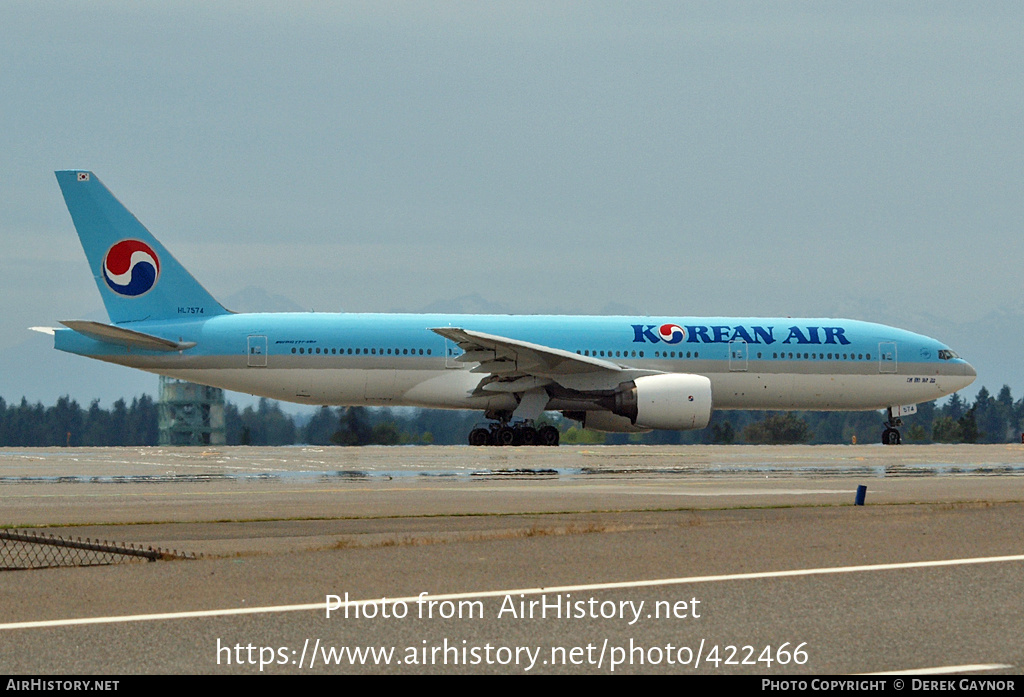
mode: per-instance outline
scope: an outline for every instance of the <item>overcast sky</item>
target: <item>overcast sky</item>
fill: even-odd
[[[1024,260],[1024,5],[1016,2],[601,3],[47,2],[0,2],[0,298],[0,351],[34,341],[39,354],[24,373],[52,371],[50,340],[25,328],[100,313],[101,304],[53,175],[55,168],[91,168],[217,298],[254,284],[317,311],[412,311],[474,293],[513,312],[595,313],[615,309],[661,315],[838,315],[887,323],[934,335],[966,354],[992,391],[1009,381],[1021,397],[1020,343],[999,347],[1008,367],[985,366],[983,346],[1005,341],[1005,326],[971,320],[992,316],[1024,318],[1019,268]],[[0,395],[10,400],[25,383],[0,375]]]

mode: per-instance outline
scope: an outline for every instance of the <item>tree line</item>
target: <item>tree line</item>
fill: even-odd
[[[700,432],[654,432],[644,435],[642,443],[726,443],[767,444],[798,443],[818,444],[879,443],[885,419],[885,412],[777,412],[719,411],[714,413],[708,427]],[[904,418],[901,430],[904,443],[1020,443],[1024,427],[1024,399],[1014,401],[1010,387],[1004,385],[995,398],[985,387],[981,388],[973,403],[969,403],[957,392],[940,404],[936,401],[918,404],[916,414]]]
[[[276,401],[262,399],[254,406],[239,407],[229,401],[225,406],[226,443],[230,445],[372,445],[465,444],[469,432],[482,418],[474,412],[402,408],[322,407],[309,418],[286,413]],[[634,443],[651,444],[874,443],[880,440],[883,417],[882,412],[796,412],[716,411],[707,429],[685,432],[659,431],[643,434],[609,434],[583,430],[576,422],[546,413],[543,420],[560,428],[563,443],[617,444]],[[66,395],[49,407],[25,400],[8,403],[0,397],[0,446],[152,446],[158,444],[158,406],[151,396],[143,395],[128,403],[121,398],[106,410],[94,399],[86,409]],[[941,404],[933,402],[919,404],[917,414],[904,418],[903,441],[909,443],[1019,443],[1024,426],[1024,399],[1015,401],[1007,385],[994,397],[983,386],[971,404],[957,393]]]

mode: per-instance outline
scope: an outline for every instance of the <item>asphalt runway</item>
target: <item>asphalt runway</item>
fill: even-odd
[[[0,450],[0,525],[66,537],[100,539],[201,554],[201,559],[0,572],[0,672],[20,674],[250,673],[493,673],[858,674],[884,672],[1019,674],[1024,663],[1024,446],[601,446],[545,448],[404,447],[400,448],[108,448]],[[860,485],[867,486],[866,506],[852,505]]]

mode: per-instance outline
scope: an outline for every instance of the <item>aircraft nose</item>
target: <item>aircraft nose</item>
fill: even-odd
[[[977,376],[976,369],[969,363],[963,360],[962,364],[964,378],[962,387],[960,389],[968,386],[974,381]]]

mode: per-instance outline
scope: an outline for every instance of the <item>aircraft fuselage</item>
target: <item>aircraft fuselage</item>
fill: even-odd
[[[134,322],[124,325],[139,331],[196,344],[194,348],[172,352],[153,351],[96,341],[65,328],[56,332],[55,348],[139,369],[232,390],[300,403],[331,405],[393,405],[463,409],[509,409],[517,405],[512,393],[482,394],[474,391],[482,376],[472,371],[476,363],[458,361],[463,352],[456,344],[430,330],[435,327],[455,326],[504,335],[641,370],[703,375],[711,379],[715,409],[866,410],[933,400],[959,390],[973,381],[974,369],[960,358],[940,358],[949,348],[932,338],[883,325],[842,319],[547,316],[285,313],[257,313],[152,322]],[[573,399],[553,399],[549,409],[581,408]],[[682,330],[659,335],[658,327],[674,327]]]

